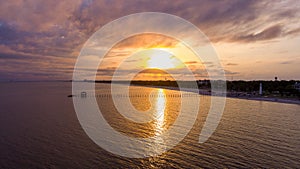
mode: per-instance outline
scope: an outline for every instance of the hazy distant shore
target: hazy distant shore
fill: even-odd
[[[242,99],[249,100],[262,101],[275,102],[280,103],[295,104],[299,104],[300,106],[300,100],[294,99],[277,98],[273,97],[262,97],[264,96],[259,97],[255,96],[256,97],[238,96],[232,96],[228,95],[225,97],[231,98]],[[181,88],[182,91],[198,93],[201,95],[211,95],[210,89],[197,89],[185,88]],[[147,87],[160,88],[172,90],[179,90],[179,88],[177,87],[159,86],[144,86]]]

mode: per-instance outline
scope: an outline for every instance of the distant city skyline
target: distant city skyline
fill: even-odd
[[[214,46],[226,74],[227,80],[272,80],[276,77],[280,80],[300,80],[300,20],[300,1],[289,0],[285,1],[232,0],[224,1],[196,0],[186,1],[182,0],[166,1],[137,1],[133,0],[109,1],[78,0],[54,1],[42,1],[32,0],[26,1],[12,0],[0,2],[0,81],[14,80],[18,81],[31,80],[72,80],[73,69],[81,48],[90,36],[104,25],[123,16],[139,12],[163,12],[181,17],[197,26],[210,40]],[[107,62],[98,71],[100,79],[108,79],[120,60],[139,50],[162,49],[177,55],[178,59],[182,59],[183,64],[191,68],[197,79],[205,79],[205,66],[213,66],[208,63],[204,63],[191,59],[189,54],[180,52],[182,44],[171,39],[155,35],[149,36],[145,35],[126,40],[113,48],[106,58]],[[154,54],[153,56],[145,56],[143,61],[136,61],[131,64],[142,66],[146,69],[167,69],[180,76],[180,69],[182,65],[172,56],[168,56],[163,59]],[[132,23],[133,27],[140,23]],[[186,32],[188,38],[190,33]],[[130,67],[125,72],[130,71]]]

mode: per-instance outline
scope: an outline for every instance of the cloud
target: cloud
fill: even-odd
[[[187,65],[195,64],[199,64],[199,62],[195,61],[186,61],[188,62],[184,62],[184,64],[189,64]]]
[[[12,26],[13,26],[20,30],[24,31],[33,32],[48,32],[55,28],[56,25],[61,25],[68,24],[68,18],[72,16],[72,14],[80,4],[80,0],[70,0],[60,1],[56,0],[52,1],[46,1],[28,0],[24,1],[16,0],[11,0],[9,1],[1,2],[0,9],[0,20],[7,22]]]
[[[226,66],[237,66],[239,64],[233,63],[227,63]]]
[[[225,74],[228,75],[236,75],[240,73],[238,72],[234,72],[229,70],[225,70]]]
[[[300,14],[300,1],[295,1],[289,0],[285,1],[231,0],[218,1],[204,0],[192,0],[188,1],[184,0],[175,0],[171,2],[163,0],[146,1],[132,0],[70,0],[60,1],[58,0],[48,1],[26,0],[28,1],[12,0],[0,2],[0,48],[6,50],[0,50],[0,60],[19,59],[29,67],[36,67],[35,71],[39,71],[38,67],[45,66],[45,64],[37,65],[35,64],[45,62],[57,63],[62,67],[73,67],[75,59],[86,40],[97,30],[107,23],[123,16],[139,12],[162,12],[176,15],[189,21],[201,29],[213,43],[254,43],[263,41],[266,42],[276,39],[291,38],[300,35],[300,26],[299,22]],[[172,46],[177,44],[164,39],[155,38],[151,40],[144,37],[126,41],[120,48],[130,47],[137,43],[142,45],[150,42],[149,47],[157,45],[168,46]],[[16,74],[23,72],[15,70],[15,65],[7,65],[7,70],[1,71],[15,71]],[[122,57],[127,55],[126,51],[115,51],[114,56],[118,56]],[[58,70],[60,67],[52,65],[54,68],[47,66],[43,68]],[[147,19],[144,23],[135,23],[138,24],[147,24]],[[65,78],[71,77],[68,73]],[[168,28],[172,32],[172,27]],[[13,78],[14,74],[10,74]]]
[[[258,33],[254,33],[245,35],[241,35],[236,37],[233,37],[232,41],[252,42],[255,41],[268,40],[280,37],[283,31],[281,25],[275,25],[270,27],[269,27]]]
[[[300,28],[298,28],[285,32],[286,35],[299,35],[300,33]]]
[[[296,61],[290,61],[292,60],[288,61],[284,61],[279,63],[282,64],[286,64],[284,65],[288,64],[292,64]]]
[[[146,33],[148,34],[137,35],[130,37],[122,41],[115,46],[117,48],[135,48],[136,46],[140,46],[145,48],[162,47],[160,48],[169,47],[175,47],[178,43],[178,41],[174,39],[163,35],[158,34]]]
[[[170,48],[175,47],[178,43],[178,41],[172,38],[163,35],[153,34],[148,33],[148,34],[137,35],[127,38],[120,42],[114,45],[112,49],[110,50],[106,56],[106,58],[113,57],[123,57],[128,56],[132,54],[139,49],[156,48]]]

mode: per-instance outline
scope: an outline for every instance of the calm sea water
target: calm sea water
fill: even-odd
[[[80,125],[73,107],[73,99],[67,97],[71,92],[71,83],[54,82],[46,83],[0,83],[0,168],[200,168],[280,168],[298,168],[300,164],[300,106],[298,105],[258,101],[241,100],[228,98],[222,119],[215,133],[203,144],[198,143],[199,134],[206,118],[210,104],[210,96],[200,96],[200,111],[192,129],[184,139],[174,148],[159,156],[155,157],[137,159],[118,156],[110,153],[95,144],[86,134]],[[180,106],[180,97],[176,97],[181,92],[169,90],[140,87],[132,87],[130,99],[136,109],[143,111],[151,107],[147,94],[163,92],[167,97],[160,97],[160,102],[164,104],[164,116],[160,122],[141,124],[131,122],[122,117],[114,108],[111,98],[107,92],[109,88],[109,84],[96,84],[98,104],[105,118],[115,130],[131,137],[150,137],[169,128],[174,122],[177,117]]]

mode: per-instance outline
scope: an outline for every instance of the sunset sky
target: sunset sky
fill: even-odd
[[[112,0],[99,1],[95,0],[66,0],[62,1],[12,0],[6,1],[0,0],[0,81],[13,80],[67,80],[72,79],[73,68],[81,49],[90,36],[104,25],[123,16],[140,12],[163,12],[178,16],[196,25],[209,39],[214,46],[226,74],[227,80],[254,80],[258,79],[271,80],[276,76],[281,80],[300,79],[300,1],[294,0],[287,1],[233,0],[216,1],[206,0],[156,0],[120,0],[116,1]],[[118,59],[131,56],[132,50],[143,46],[147,48],[158,48],[163,50],[172,51],[181,46],[180,42],[157,35],[144,35],[131,38],[116,45],[106,57],[107,61],[98,71],[99,76],[109,76],[117,65]],[[182,65],[172,56],[167,56],[161,60],[154,53],[153,56],[145,56],[144,60],[135,62],[135,65],[140,65],[146,68],[167,68],[180,69]],[[203,68],[203,64],[193,59],[186,53],[180,56],[186,66],[192,68],[196,65]],[[195,76],[200,79],[205,78],[205,73],[199,73]],[[164,66],[158,65],[158,60],[168,63]]]

